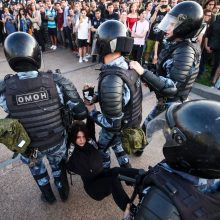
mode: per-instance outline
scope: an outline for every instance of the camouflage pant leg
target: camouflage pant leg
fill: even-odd
[[[50,179],[49,174],[48,176],[47,170],[43,161],[43,155],[40,153],[39,152],[38,158],[34,164],[33,166],[32,164],[32,160],[31,162],[30,158],[26,157],[23,155],[21,155],[20,159],[21,159],[23,163],[28,165],[32,175],[36,181],[39,186],[44,186],[48,184]]]
[[[100,149],[103,159],[103,167],[106,168],[110,168],[111,161],[110,158],[110,152],[109,148],[108,150],[104,152],[104,149],[108,146],[114,135],[114,133],[106,131],[107,130],[103,129],[100,131],[99,140],[99,145]],[[112,147],[113,151],[114,151],[117,159],[120,166],[125,164],[129,162],[128,158],[122,147],[121,140],[120,136],[116,136],[118,137],[114,137],[114,139],[109,147]]]
[[[129,163],[129,160],[127,155],[124,150],[122,146],[121,139],[120,137],[120,142],[118,142],[115,144],[114,145],[112,148],[115,154],[119,164],[121,166],[126,164]]]
[[[62,159],[65,159],[66,153],[66,141],[64,141],[64,142],[56,146],[46,150],[38,153],[37,158],[33,165],[31,159],[22,155],[21,154],[21,158],[22,162],[28,165],[31,172],[31,173],[39,186],[44,186],[48,184],[50,179],[49,175],[48,175],[46,167],[43,161],[43,157],[46,156],[49,161],[52,171],[53,176],[55,177],[59,177],[61,172],[59,166],[60,163]],[[56,186],[59,188],[61,185],[60,181],[56,182],[58,183],[55,182]]]
[[[62,184],[60,178],[61,174],[60,163],[61,161],[66,159],[66,140],[64,140],[63,144],[61,144],[58,148],[54,149],[54,148],[48,150],[47,154],[46,156],[49,162],[52,172],[52,174],[54,178],[54,182],[57,188],[62,188]]]

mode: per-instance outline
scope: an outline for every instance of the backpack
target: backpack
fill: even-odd
[[[31,141],[26,131],[22,125],[17,119],[6,118],[4,119],[0,119],[0,143],[2,143],[10,150],[16,153],[24,153],[29,145]]]
[[[140,128],[133,128],[129,127],[127,128],[123,128],[121,132],[122,148],[123,146],[124,151],[128,154],[134,153],[136,150],[143,149],[147,144],[147,140],[145,135],[142,129]]]

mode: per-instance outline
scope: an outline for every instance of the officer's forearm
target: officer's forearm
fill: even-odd
[[[60,74],[53,74],[54,81],[58,84],[58,86],[62,88],[62,91],[64,95],[64,101],[65,103],[70,100],[72,99],[76,100],[74,99],[79,99],[80,97],[75,87],[72,82],[64,77]]]
[[[72,82],[64,77],[60,74],[55,74],[53,75],[55,83],[61,88],[64,96],[64,103],[66,103],[71,111],[72,111],[74,119],[78,120],[82,120],[86,118],[87,116],[87,110],[75,87]]]
[[[143,81],[148,84],[156,91],[165,96],[171,97],[175,95],[177,92],[177,88],[175,87],[167,87],[166,85],[166,81],[163,80],[152,72],[146,69],[141,77],[142,81]]]
[[[94,109],[94,110],[89,113],[90,116],[95,122],[97,124],[103,128],[107,129],[105,130],[114,131],[119,131],[121,128],[121,118],[117,118],[111,119],[107,118],[100,112]]]
[[[88,115],[87,110],[82,100],[80,99],[76,100],[71,100],[67,102],[67,104],[72,113],[74,119],[77,120],[84,120],[87,116]]]

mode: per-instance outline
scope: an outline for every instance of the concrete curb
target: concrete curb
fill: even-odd
[[[0,176],[6,173],[12,169],[22,164],[22,161],[20,160],[20,156],[18,156],[13,159],[9,159],[0,163]]]
[[[220,101],[220,90],[216,89],[217,88],[212,88],[198,83],[194,83],[192,90],[192,92],[204,98],[217,101]]]

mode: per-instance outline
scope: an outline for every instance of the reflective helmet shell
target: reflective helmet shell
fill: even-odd
[[[97,30],[96,35],[97,33],[97,43],[96,47],[98,54],[102,57],[103,57],[108,54],[115,52],[120,52],[123,54],[121,55],[126,55],[130,53],[132,49],[133,45],[133,38],[127,36],[127,30],[125,26],[121,22],[114,20],[110,20],[101,24]]]
[[[127,35],[127,31],[125,26],[120,22],[116,20],[109,20],[103,23],[98,27],[97,32],[98,40],[103,40],[107,42],[111,42],[110,41],[117,38],[118,37],[126,37]]]
[[[26,33],[22,32],[16,32],[11,34],[6,38],[6,39],[4,43],[4,51],[5,55],[10,67],[16,72],[22,72],[26,71],[37,70],[40,68],[41,64],[41,50],[38,44],[34,38],[30,35]]]
[[[169,21],[171,17],[173,22],[174,18],[175,18],[176,23],[174,28],[173,31],[173,36],[176,38],[181,38],[185,39],[188,38],[192,38],[198,35],[202,29],[204,27],[202,26],[203,20],[203,10],[201,6],[196,2],[192,1],[185,1],[176,5],[164,18],[159,25],[158,28],[165,32],[166,32],[166,28],[170,26]]]
[[[169,126],[172,131],[170,139],[167,139],[163,149],[163,152],[166,159],[167,163],[176,169],[184,171],[205,178],[220,178],[220,131],[220,103],[218,102],[207,100],[197,100],[188,102],[169,108],[166,114],[166,118]]]

